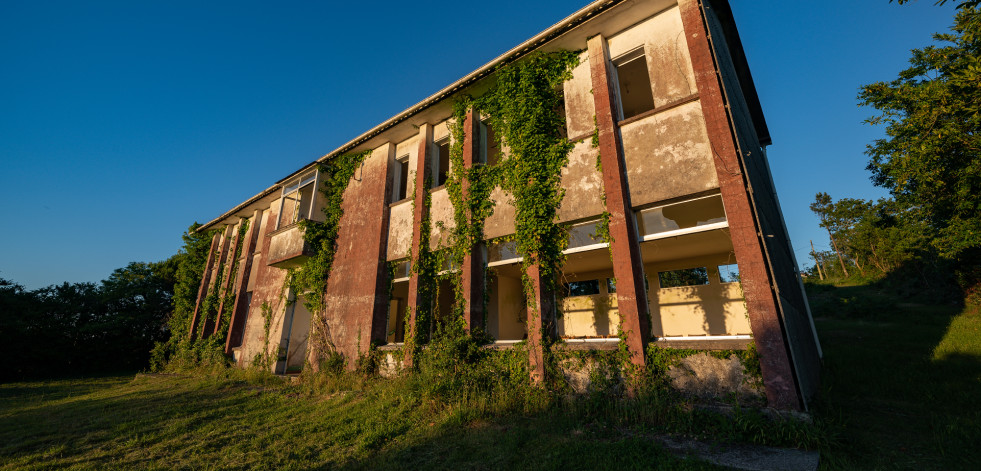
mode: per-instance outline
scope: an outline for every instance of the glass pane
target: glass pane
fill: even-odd
[[[638,224],[641,236],[682,229],[686,229],[726,221],[725,213],[721,196],[712,196],[659,207],[642,210],[638,216]]]
[[[595,295],[599,294],[599,280],[588,280],[571,282],[565,285],[567,296],[580,296]]]
[[[709,283],[707,271],[707,267],[699,267],[697,268],[691,268],[662,272],[658,273],[661,289],[685,286],[706,285]]]
[[[492,241],[487,244],[488,256],[488,262],[495,262],[504,260],[508,260],[520,258],[517,251],[517,243],[514,241],[499,242],[501,241]]]
[[[405,278],[409,277],[410,273],[410,263],[408,259],[395,262],[395,266],[393,272],[393,278],[396,279]]]
[[[574,225],[569,228],[569,244],[568,249],[603,243],[603,241],[596,233],[598,221],[595,221],[587,223]]]
[[[723,265],[718,267],[720,276],[720,282],[725,283],[740,282],[739,272],[737,264],[730,264],[728,265]]]

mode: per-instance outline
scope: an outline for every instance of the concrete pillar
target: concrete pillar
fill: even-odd
[[[610,215],[609,224],[613,269],[617,282],[617,304],[623,330],[626,334],[626,341],[632,364],[644,366],[644,348],[649,338],[651,330],[642,260],[629,193],[623,149],[618,127],[616,123],[618,113],[614,104],[614,92],[611,87],[607,43],[603,36],[597,35],[587,41],[599,142],[599,147],[607,209]]]
[[[485,282],[484,277],[485,253],[483,240],[476,240],[468,253],[464,257],[461,268],[461,280],[465,304],[463,312],[468,331],[475,327],[484,328],[484,298]],[[471,108],[467,113],[464,124],[463,163],[465,168],[470,169],[479,159],[479,130],[479,116]],[[465,178],[462,182],[463,202],[468,201],[469,181]],[[472,215],[468,213],[467,218],[471,219]]]
[[[541,279],[540,267],[536,264],[527,268],[526,274],[530,281],[534,293],[530,293],[533,298],[528,300],[527,315],[527,345],[529,356],[529,369],[532,383],[537,385],[542,383],[545,378],[544,344],[554,336],[554,294],[544,288],[548,285]]]
[[[220,299],[224,295],[224,290],[227,286],[227,272],[229,268],[227,262],[229,251],[229,247],[232,243],[234,239],[234,226],[229,225],[224,227],[222,238],[219,245],[219,253],[214,275],[216,282],[220,271],[225,272],[223,275],[221,286],[216,284],[210,288],[216,290]],[[201,333],[201,339],[206,339],[213,333],[216,325],[216,319],[209,317],[205,317],[205,323]]]
[[[395,144],[387,143],[371,151],[351,177],[344,192],[341,206],[343,213],[339,222],[335,254],[324,297],[323,323],[313,322],[312,335],[325,335],[334,348],[346,358],[348,367],[353,368],[358,357],[368,351],[373,341],[385,340],[386,319],[388,311],[388,271],[386,257],[389,217],[388,195],[389,191],[389,164],[394,160]],[[327,328],[326,332],[317,332],[317,326]],[[311,351],[311,355],[322,353]]]
[[[234,286],[236,293],[234,304],[230,314],[232,317],[226,337],[225,354],[231,354],[233,348],[240,346],[249,309],[247,291],[251,275],[253,261],[262,224],[262,210],[254,210],[247,233],[244,237],[243,258],[241,262]]]
[[[240,228],[244,221],[240,219],[239,223],[233,226],[229,226],[231,237],[227,254],[227,262],[223,268],[223,281],[220,290],[220,302],[217,311],[213,329],[202,333],[205,338],[218,334],[218,330],[225,315],[231,315],[225,310],[232,310],[234,306],[234,299],[231,306],[226,306],[225,302],[228,291],[234,289],[237,285],[231,277],[234,275],[236,279],[240,277],[240,266],[238,272],[233,274],[232,271],[238,261],[235,255],[238,251],[239,241],[238,233]]]
[[[419,145],[414,186],[414,204],[413,231],[411,250],[411,260],[414,264],[418,259],[420,253],[421,237],[420,229],[423,219],[428,218],[428,209],[424,203],[429,189],[426,184],[426,180],[430,175],[430,157],[433,138],[433,126],[425,122],[419,129]],[[418,332],[416,323],[418,316],[418,307],[420,303],[419,276],[414,269],[410,274],[407,305],[409,310],[408,328],[410,337],[414,339]],[[411,367],[413,363],[413,352],[406,350],[403,361],[404,367]],[[405,341],[410,342],[409,337]]]
[[[700,98],[700,102],[714,156],[718,178],[737,262],[753,335],[760,357],[763,380],[769,405],[781,409],[800,409],[802,405],[796,393],[796,384],[782,331],[772,280],[764,256],[764,249],[748,194],[748,184],[741,165],[719,76],[716,67],[700,0],[680,0],[679,5]]]
[[[221,232],[216,232],[213,236],[206,263],[202,274],[202,278],[197,297],[189,331],[188,336],[190,340],[194,339],[197,333],[197,326],[203,302],[207,294],[211,280],[211,276],[217,256],[218,248],[222,236]]]

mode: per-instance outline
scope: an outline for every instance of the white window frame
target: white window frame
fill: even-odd
[[[410,196],[408,192],[409,183],[408,176],[408,167],[410,156],[409,154],[405,154],[395,159],[395,178],[393,187],[393,199],[392,203],[395,203],[404,199],[408,199]],[[404,185],[406,186],[405,191],[406,195],[405,198],[400,199],[396,199],[398,195],[402,192],[403,176],[405,181]],[[406,163],[406,175],[402,176],[402,164]]]
[[[301,218],[298,214],[298,209],[302,202],[298,197],[294,204],[293,220],[284,226],[282,220],[283,210],[286,204],[287,196],[295,192],[299,195],[301,189],[309,185],[313,184],[313,190],[311,193],[311,199],[307,213],[302,219],[312,219],[316,197],[316,192],[320,182],[320,175],[318,170],[314,170],[292,180],[283,186],[280,201],[279,216],[277,220],[276,230],[299,222]]]

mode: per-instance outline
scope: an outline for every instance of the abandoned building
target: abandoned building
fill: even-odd
[[[566,228],[569,238],[559,292],[552,299],[528,299],[521,283],[524,275],[537,287],[542,281],[524,269],[514,243],[515,213],[510,194],[498,187],[489,194],[495,208],[483,227],[483,242],[473,247],[462,265],[443,268],[463,271],[467,326],[480,325],[500,349],[527,340],[533,377],[542,346],[537,323],[553,321],[545,333],[575,348],[605,349],[624,340],[635,362],[644,362],[643,349],[652,342],[667,348],[740,349],[756,342],[767,402],[775,408],[804,410],[816,390],[821,352],[768,166],[765,148],[772,142],[727,0],[598,0],[433,95],[284,178],[198,229],[215,232],[192,325],[198,325],[202,302],[209,293],[224,292],[216,317],[191,330],[194,337],[226,336],[226,353],[244,366],[263,353],[274,358],[270,366],[277,374],[300,370],[310,354],[311,313],[284,282],[290,270],[312,254],[299,221],[324,219],[319,164],[350,153],[368,152],[345,188],[333,263],[321,313],[336,349],[350,360],[374,345],[398,349],[420,300],[418,273],[409,268],[420,252],[422,220],[432,220],[429,243],[435,251],[447,243],[448,228],[454,225],[452,204],[444,183],[450,167],[451,121],[454,98],[484,91],[501,66],[518,62],[538,51],[579,51],[579,61],[562,87],[566,138],[573,146],[560,176],[565,195],[554,222]],[[510,155],[477,111],[466,114],[462,149],[465,165],[496,165]],[[452,290],[444,287],[432,304],[444,314],[454,301]],[[603,213],[608,213],[609,240],[596,237]],[[222,317],[229,330],[218,332]]]

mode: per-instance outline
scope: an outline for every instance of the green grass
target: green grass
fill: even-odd
[[[247,374],[233,372],[212,377],[195,375],[118,377],[0,385],[0,469],[94,469],[117,468],[177,469],[301,469],[324,468],[353,469],[553,469],[592,468],[688,470],[720,469],[703,463],[678,459],[661,450],[640,428],[621,429],[593,421],[580,421],[553,408],[474,419],[473,405],[443,404],[411,394],[413,386],[385,380],[322,396],[308,394],[302,388],[285,385],[277,379],[247,378]]]
[[[652,389],[631,400],[595,394],[573,399],[533,392],[505,390],[435,395],[421,375],[389,380],[364,380],[354,375],[310,378],[297,386],[253,371],[219,370],[181,375],[146,375],[0,384],[0,469],[523,469],[720,469],[704,463],[676,458],[659,447],[655,438],[666,434],[700,439],[821,449],[823,469],[976,469],[981,457],[981,315],[976,308],[903,302],[868,286],[809,286],[825,355],[821,394],[814,405],[814,426],[768,419],[759,412],[737,408],[728,414],[706,411],[693,402],[664,389]]]
[[[825,354],[821,396],[816,405],[816,418],[838,433],[837,445],[822,450],[822,469],[930,469],[945,470],[978,469],[981,462],[981,347],[981,319],[977,307],[964,307],[951,304],[922,304],[898,301],[869,286],[824,286],[809,286],[816,323]]]

